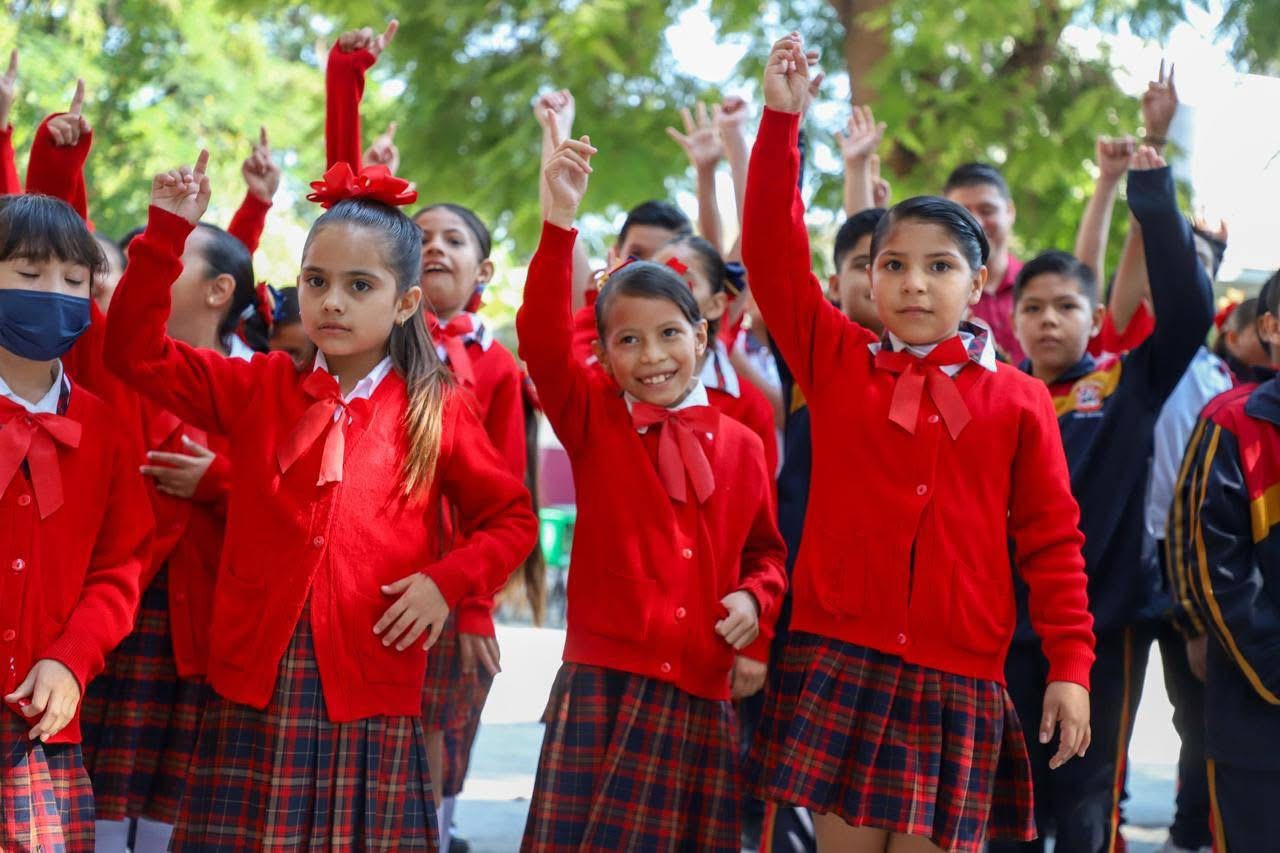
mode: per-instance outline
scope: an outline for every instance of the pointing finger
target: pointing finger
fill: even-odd
[[[85,85],[83,79],[78,79],[77,84],[70,107],[69,112],[72,115],[78,117],[80,116],[85,93]]]

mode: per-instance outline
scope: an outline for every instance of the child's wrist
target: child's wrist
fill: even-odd
[[[565,230],[569,230],[573,228],[577,210],[576,206],[569,207],[553,203],[550,207],[546,216],[546,221],[551,224]]]

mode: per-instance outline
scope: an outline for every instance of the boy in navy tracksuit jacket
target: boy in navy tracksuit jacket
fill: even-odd
[[[1024,844],[991,844],[992,851],[1042,850],[1045,833],[1055,834],[1057,853],[1093,853],[1109,849],[1119,828],[1127,746],[1160,604],[1160,577],[1153,548],[1144,535],[1144,508],[1156,417],[1205,337],[1212,320],[1211,286],[1195,251],[1191,227],[1179,213],[1171,172],[1153,151],[1147,150],[1129,176],[1128,203],[1140,226],[1157,321],[1153,335],[1125,357],[1099,363],[1085,352],[1089,336],[1102,318],[1096,285],[1089,270],[1066,253],[1047,253],[1027,264],[1019,278],[1015,300],[1015,327],[1028,358],[1023,368],[1048,382],[1053,395],[1071,475],[1072,490],[1080,506],[1090,608],[1094,616],[1098,659],[1092,672],[1092,745],[1086,755],[1050,773],[1047,769],[1054,744],[1029,743],[1041,840]],[[1005,667],[1008,686],[1023,724],[1032,732],[1040,723],[1042,691],[1047,665],[1030,630],[1024,593],[1019,600],[1019,627]]]
[[[1207,629],[1212,638],[1207,647],[1205,705],[1206,749],[1216,853],[1275,849],[1280,837],[1280,531],[1276,526],[1280,521],[1280,379],[1274,376],[1258,385],[1237,387],[1215,399],[1206,409],[1185,456],[1176,501],[1184,509],[1185,535],[1175,563],[1174,582],[1190,601],[1187,623]],[[1272,350],[1273,365],[1280,354],[1280,286],[1269,282],[1259,329]]]

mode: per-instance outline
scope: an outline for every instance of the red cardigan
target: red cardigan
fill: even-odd
[[[13,194],[19,194],[23,192],[17,169],[15,152],[12,141],[13,127],[10,125],[0,130],[0,195]]]
[[[735,651],[714,632],[714,623],[724,615],[720,599],[737,588],[752,592],[760,606],[761,636],[748,653],[764,661],[785,582],[785,548],[776,526],[771,473],[765,470],[760,442],[751,432],[730,418],[720,417],[713,438],[704,442],[717,487],[705,504],[672,502],[655,468],[657,429],[642,436],[634,428],[626,402],[613,384],[599,379],[573,353],[571,301],[572,253],[576,233],[545,224],[541,244],[529,267],[523,307],[516,318],[521,350],[548,416],[571,459],[578,504],[568,595],[568,626],[564,660],[622,670],[669,682],[694,695],[715,700],[727,699]]]
[[[339,723],[378,715],[418,715],[427,659],[419,643],[402,652],[384,647],[371,628],[393,600],[378,589],[416,569],[432,578],[452,607],[464,596],[496,590],[533,545],[538,528],[524,484],[507,472],[461,394],[449,393],[445,403],[440,457],[429,497],[411,501],[402,496],[400,474],[408,444],[403,425],[408,403],[404,380],[394,371],[376,389],[371,399],[348,406],[343,480],[317,487],[323,442],[317,442],[285,474],[280,471],[277,454],[313,401],[302,388],[304,379],[284,353],[273,353],[245,362],[190,347],[164,336],[172,282],[181,272],[180,256],[191,227],[185,220],[152,207],[146,232],[132,244],[130,261],[109,315],[106,350],[109,366],[159,404],[196,427],[227,436],[231,447],[231,497],[221,564],[214,594],[208,681],[223,697],[262,709],[269,702],[282,658],[307,600],[329,718]],[[444,497],[459,509],[464,540],[443,558],[435,562],[434,504]]]
[[[118,431],[116,414],[84,388],[73,384],[64,416],[82,425],[79,447],[72,449],[59,445],[58,456],[64,496],[64,505],[42,520],[28,476],[20,467],[0,494],[0,660],[0,696],[12,692],[39,659],[54,659],[68,666],[82,689],[103,669],[105,655],[131,631],[139,598],[139,578],[150,548],[153,525],[141,477],[130,448]],[[18,405],[0,400],[0,426],[27,414]],[[79,743],[80,739],[79,714],[52,742]]]
[[[1018,568],[1030,590],[1030,616],[1050,664],[1049,678],[1088,686],[1094,641],[1087,601],[1078,507],[1073,497],[1055,412],[1045,384],[1003,363],[993,372],[968,364],[954,378],[973,419],[953,441],[926,394],[914,436],[888,420],[896,376],[876,368],[868,347],[876,338],[829,304],[810,268],[809,243],[798,189],[797,116],[765,110],[750,164],[743,233],[744,259],[767,327],[807,399],[812,421],[813,471],[803,539],[793,574],[794,602],[791,629],[822,635],[902,656],[905,660],[955,674],[1004,682],[1004,659],[1015,625],[1015,602],[1009,548],[1012,539]]]
[[[48,127],[50,121],[65,113],[55,113],[45,118],[37,130],[29,156],[26,184],[26,193],[49,195],[67,201],[84,220],[88,221],[86,184],[84,179],[83,168],[92,145],[92,131],[83,135],[75,146],[56,146]]]

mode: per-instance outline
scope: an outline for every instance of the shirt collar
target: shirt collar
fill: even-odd
[[[365,375],[343,399],[346,404],[358,399],[370,399],[377,388],[390,372],[392,368],[391,358],[386,356]],[[317,350],[314,369],[330,372],[323,352]],[[334,375],[335,381],[339,381],[339,377]]]
[[[58,414],[59,401],[64,389],[64,382],[68,392],[70,388],[70,379],[66,376],[61,360],[56,360],[55,365],[55,371],[54,380],[49,389],[39,400],[34,403],[16,394],[2,377],[0,377],[0,396],[13,402],[32,414]]]
[[[1280,378],[1273,377],[1260,385],[1251,392],[1245,406],[1245,412],[1248,416],[1280,426]]]
[[[993,373],[997,370],[996,352],[990,327],[979,319],[971,319],[961,323],[958,332],[962,343],[965,347],[970,361]],[[883,346],[887,345],[891,351],[906,351],[919,358],[926,357],[938,344],[918,345],[908,345],[887,329],[885,335],[880,341],[871,343],[868,347],[873,355]],[[942,366],[943,372],[950,376],[955,376],[964,366],[963,364]]]
[[[699,381],[704,388],[720,390],[735,398],[741,397],[740,379],[732,365],[725,344],[717,337],[710,347],[699,376]]]
[[[695,380],[695,385],[682,401],[668,408],[673,411],[678,411],[689,408],[709,405],[709,400],[706,389],[700,380]],[[638,400],[630,394],[624,392],[624,398],[629,412]],[[648,427],[639,427],[636,432],[643,434],[647,433]]]
[[[256,352],[243,341],[238,335],[233,333],[225,337],[222,342],[228,353],[229,357],[240,359],[246,361],[251,361]]]

